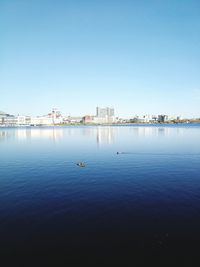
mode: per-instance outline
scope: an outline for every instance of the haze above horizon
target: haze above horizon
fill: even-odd
[[[143,0],[133,1],[104,0],[100,1],[84,0],[52,1],[1,0],[0,5],[0,110],[14,114],[19,114],[35,115],[48,113],[53,106],[59,108],[63,113],[77,115],[94,114],[96,106],[110,106],[114,107],[118,116],[132,116],[136,114],[174,114],[189,117],[200,117],[199,103],[200,99],[200,49],[200,37],[199,33],[200,25],[200,0],[188,0],[180,1],[176,0],[162,1],[157,0],[147,1]]]

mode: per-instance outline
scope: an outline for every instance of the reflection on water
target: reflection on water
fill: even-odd
[[[142,126],[144,127],[138,126],[140,127],[130,127],[130,131],[134,134],[132,135],[144,137],[147,136],[164,136],[177,135],[181,135],[185,132],[186,128],[184,127],[164,127],[159,126],[155,127],[151,127],[147,126],[147,127]]]
[[[114,128],[112,127],[97,127],[97,133],[96,137],[97,137],[96,139],[98,144],[100,145],[101,144],[110,144],[114,143],[114,133],[115,135]]]
[[[0,141],[6,139],[17,139],[21,140],[30,139],[47,139],[55,141],[58,141],[66,137],[82,135],[82,136],[89,137],[95,139],[98,145],[103,144],[112,144],[116,141],[118,130],[124,128],[125,131],[128,129],[130,134],[134,137],[144,137],[181,136],[187,134],[187,129],[191,131],[191,130],[195,131],[196,127],[183,127],[175,126],[171,127],[167,126],[133,126],[127,127],[97,126],[89,127],[82,126],[78,127],[48,127],[26,128],[4,128],[0,129]]]
[[[28,139],[51,139],[55,141],[63,138],[63,133],[64,133],[62,128],[16,128],[12,129],[10,129],[0,130],[0,140],[3,139],[12,139],[12,138],[21,140]]]

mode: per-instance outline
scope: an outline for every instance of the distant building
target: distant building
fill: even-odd
[[[115,117],[115,123],[120,123],[118,124],[125,123],[130,123],[130,119],[129,118],[125,118]]]
[[[28,118],[25,116],[21,116],[19,115],[16,117],[17,121],[17,125],[27,125],[28,123]]]
[[[17,118],[16,117],[12,115],[7,115],[9,116],[6,116],[2,118],[2,124],[8,126],[13,126],[17,124]]]
[[[38,117],[31,117],[30,121],[30,125],[34,126],[41,125],[53,125],[53,119],[50,117],[45,116],[42,116]]]
[[[111,123],[115,122],[115,117],[114,108],[104,107],[106,108],[97,107],[96,110],[96,117],[94,117],[94,123]]]
[[[55,125],[62,124],[63,122],[63,118],[61,113],[58,109],[54,108],[53,108],[51,112],[49,114],[42,116],[30,117],[25,120],[28,121],[29,119],[29,125]]]
[[[95,116],[87,115],[83,117],[83,123],[89,124],[92,123],[90,124],[95,123],[95,121],[95,119],[94,121]]]
[[[4,112],[0,111],[0,123],[1,125],[10,126],[25,125],[26,123],[26,117],[24,116],[19,116],[19,115],[17,116],[11,115]]]
[[[157,121],[157,116],[153,115],[145,115],[141,116],[141,117],[136,115],[133,119],[130,120],[130,122],[137,123],[156,123]]]
[[[103,118],[110,117],[114,117],[114,108],[110,108],[108,107],[104,108],[98,107],[96,109],[96,117]]]
[[[4,113],[6,112],[0,111],[0,124],[3,124],[4,120],[4,118],[7,117],[5,116],[9,114]]]
[[[63,123],[63,118],[61,113],[57,108],[53,108],[51,113],[48,114],[48,117],[52,118],[53,124],[59,124]]]
[[[69,123],[73,124],[80,123],[82,122],[83,118],[78,116],[77,117],[73,117],[69,116],[68,119]]]
[[[168,115],[158,115],[158,122],[161,123],[167,122],[169,119]]]

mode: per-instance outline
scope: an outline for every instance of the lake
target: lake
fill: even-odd
[[[0,128],[0,254],[8,257],[12,255],[25,257],[29,260],[38,255],[61,260],[84,257],[93,257],[100,262],[117,259],[120,253],[122,260],[133,260],[140,255],[141,259],[150,255],[159,255],[166,253],[180,254],[198,252],[200,237],[200,124],[180,124],[176,125],[144,125],[122,126],[83,126],[49,127]],[[85,167],[77,166],[78,162],[83,162]]]

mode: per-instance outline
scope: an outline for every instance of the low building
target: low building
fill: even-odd
[[[111,117],[107,116],[103,117],[96,117],[95,115],[94,119],[94,123],[97,124],[110,124],[115,123],[115,117]]]
[[[62,124],[63,122],[63,117],[61,113],[57,108],[53,108],[51,113],[48,114],[48,117],[52,119],[54,125],[55,124]]]
[[[10,125],[10,123],[13,124],[15,123],[15,117],[12,115],[6,113],[2,111],[0,111],[0,124],[3,125]]]
[[[83,117],[72,117],[70,116],[68,117],[69,123],[74,124],[78,123],[82,123],[83,119]]]
[[[134,118],[130,119],[130,122],[135,123],[157,123],[158,119],[156,115],[146,115],[140,116],[142,117],[136,115]]]
[[[17,119],[17,123],[15,124],[20,125],[27,125],[28,123],[28,118],[25,116],[21,116],[19,115],[15,118]]]
[[[95,123],[94,120],[94,116],[87,115],[83,117],[83,123],[87,124],[91,124]]]
[[[158,115],[158,121],[159,123],[163,123],[169,121],[169,119],[168,115]]]
[[[2,118],[2,124],[6,126],[13,126],[17,125],[17,121],[18,123],[17,117],[13,116],[14,115],[9,115]]]
[[[116,117],[115,119],[115,123],[123,124],[126,123],[130,123],[130,119],[126,118],[122,118]]]
[[[53,119],[51,117],[43,116],[41,117],[31,117],[30,120],[30,125],[34,126],[39,125],[53,125],[54,123],[53,124]]]

